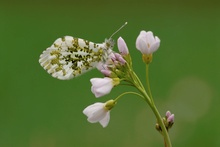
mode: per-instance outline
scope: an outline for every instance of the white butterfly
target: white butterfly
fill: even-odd
[[[106,39],[104,43],[94,43],[83,39],[77,38],[75,38],[71,36],[64,36],[63,38],[59,38],[49,47],[40,55],[39,63],[46,71],[54,77],[63,80],[67,80],[75,77],[79,75],[84,73],[89,70],[96,67],[100,64],[105,63],[108,59],[110,53],[112,53],[113,45],[114,47],[114,42],[111,37],[123,27],[128,23],[126,23],[121,27],[116,31],[116,32],[111,35],[110,39]]]

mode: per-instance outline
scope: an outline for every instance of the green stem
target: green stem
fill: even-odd
[[[151,102],[152,102],[150,106],[155,115],[162,130],[162,135],[163,133],[165,147],[172,147],[168,132],[164,124],[161,116],[159,112],[154,103],[150,87],[149,76],[149,64],[146,64],[146,75],[147,85],[148,93],[150,97]]]
[[[155,115],[162,130],[162,132],[165,142],[165,147],[172,147],[172,146],[169,136],[168,132],[164,124],[161,116],[160,115],[160,114],[155,105],[153,105],[152,109]]]
[[[162,135],[163,135],[166,147],[172,147],[172,145],[170,140],[169,135],[166,128],[164,124],[161,116],[154,103],[150,88],[149,79],[148,65],[147,64],[146,74],[148,90],[148,93],[146,92],[144,87],[143,86],[141,82],[135,73],[134,74],[134,71],[132,76],[139,82],[133,82],[134,86],[138,89],[145,99],[145,100],[149,105],[157,119],[158,122],[162,130]]]
[[[115,101],[117,101],[123,96],[127,94],[133,94],[138,96],[144,99],[145,99],[141,94],[134,92],[125,92],[123,93],[117,97],[116,96]]]
[[[146,80],[148,93],[151,100],[153,99],[150,87],[149,76],[149,64],[146,64]]]
[[[165,147],[172,147],[171,141],[170,140],[169,135],[166,128],[164,124],[161,116],[154,103],[152,95],[150,88],[149,77],[149,64],[147,64],[146,67],[146,78],[147,82],[148,94],[146,91],[142,83],[136,74],[128,64],[127,67],[129,70],[129,76],[127,77],[130,77],[128,81],[130,83],[134,85],[140,92],[143,96],[145,100],[149,105],[155,115],[160,126],[162,130],[162,134],[164,138]],[[116,99],[116,100],[122,96],[122,95],[117,98]],[[136,92],[135,94],[137,94]]]
[[[137,88],[143,95],[145,97],[145,101],[148,103],[156,117],[159,124],[162,130],[162,133],[165,141],[167,145],[167,147],[172,147],[168,132],[167,131],[162,119],[162,118],[159,112],[154,104],[153,100],[151,98],[151,102],[149,102],[149,98],[150,99],[146,92],[147,91],[142,90],[144,89]]]

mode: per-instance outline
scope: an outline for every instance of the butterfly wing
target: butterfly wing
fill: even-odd
[[[66,36],[62,38],[59,38],[49,47],[40,55],[39,63],[46,71],[54,77],[63,80],[67,80],[75,77],[86,72],[87,71],[95,67],[101,62],[103,61],[103,49],[105,48],[104,44],[96,44],[92,42],[83,39],[71,37],[72,36]]]

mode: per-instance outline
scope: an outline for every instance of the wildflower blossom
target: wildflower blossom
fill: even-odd
[[[147,31],[141,31],[138,37],[137,36],[136,44],[136,48],[143,54],[144,54],[148,55],[153,53],[154,52],[159,48],[160,44],[160,39],[156,36],[154,37],[153,33],[151,31],[145,32]]]
[[[119,84],[119,79],[117,78],[111,78],[106,77],[102,78],[92,78],[90,81],[92,84],[91,90],[93,93],[97,98],[105,95],[109,93],[110,93],[111,90],[114,86]]]
[[[115,105],[115,101],[114,100],[110,100],[105,103],[98,102],[91,105],[87,107],[83,110],[83,113],[88,117],[87,119],[90,123],[94,123],[98,122],[103,126],[101,127],[106,127],[108,124],[110,120],[110,111],[113,107]]]

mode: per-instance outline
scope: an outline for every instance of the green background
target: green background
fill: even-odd
[[[103,129],[100,124],[89,124],[82,112],[85,107],[96,102],[104,102],[117,96],[121,93],[134,89],[124,86],[119,86],[113,89],[109,95],[96,99],[90,90],[90,78],[103,76],[95,69],[77,78],[67,81],[62,81],[51,77],[38,63],[39,55],[58,38],[67,35],[82,38],[94,42],[101,43],[126,21],[128,25],[113,37],[116,41],[120,35],[125,39],[132,57],[135,71],[145,84],[145,67],[141,59],[141,55],[135,48],[136,38],[141,30],[150,30],[161,39],[161,45],[159,49],[154,55],[154,59],[150,67],[150,75],[151,87],[155,102],[163,116],[168,109],[175,114],[175,124],[171,130],[170,135],[173,145],[177,147],[196,146],[205,147],[209,146],[216,147],[220,146],[219,109],[220,100],[219,81],[220,70],[219,65],[220,43],[220,2],[216,1],[162,1],[139,1],[119,1],[115,0],[109,1],[55,1],[10,1],[0,2],[0,56],[0,147],[97,147],[101,146],[110,147],[140,147],[144,146],[159,147],[163,146],[163,141],[161,135],[155,131],[155,118],[147,105],[136,96],[130,95],[122,99],[111,112],[111,119],[109,125]],[[117,51],[117,44],[113,50]]]

